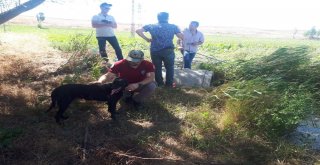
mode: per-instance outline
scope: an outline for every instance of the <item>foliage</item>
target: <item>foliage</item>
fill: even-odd
[[[318,38],[320,34],[320,30],[318,30],[317,32],[316,27],[312,27],[312,28],[304,33],[304,36],[309,38],[310,39],[314,39]]]

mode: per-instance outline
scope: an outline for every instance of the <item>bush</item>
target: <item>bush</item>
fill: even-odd
[[[309,38],[310,39],[317,39],[318,38],[320,34],[320,30],[317,31],[315,27],[312,27],[312,28],[304,33],[304,36]]]

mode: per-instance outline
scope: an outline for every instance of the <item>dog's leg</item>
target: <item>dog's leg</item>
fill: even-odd
[[[56,99],[52,97],[51,99],[51,103],[50,107],[46,110],[46,113],[50,111],[51,109],[55,107],[56,103]]]
[[[62,119],[63,120],[68,119],[68,116],[65,116],[63,115],[66,110],[67,109],[69,105],[72,101],[71,99],[66,99],[61,102],[58,102],[59,108],[58,112],[56,113],[55,118],[57,123],[61,124],[60,120]]]
[[[114,120],[116,120],[116,104],[118,103],[113,100],[111,98],[108,102],[108,110],[110,113],[111,114],[111,118]]]

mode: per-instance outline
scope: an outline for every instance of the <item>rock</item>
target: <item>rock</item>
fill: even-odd
[[[177,69],[177,67],[174,71],[174,82],[175,82],[177,86],[198,87],[210,87],[211,80],[213,76],[213,72],[212,71],[204,70],[200,70],[182,69]],[[162,73],[164,78],[165,78],[165,71],[164,69]]]
[[[318,117],[313,116],[301,122],[294,132],[290,134],[289,138],[293,143],[298,145],[307,146],[314,150],[316,150],[320,151],[320,118]]]

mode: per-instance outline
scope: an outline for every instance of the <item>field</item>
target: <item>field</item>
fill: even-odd
[[[311,40],[262,38],[216,35],[208,35],[198,57],[198,63],[192,67],[211,70],[215,73],[211,88],[188,88],[180,87],[172,89],[158,88],[155,94],[146,103],[146,108],[138,111],[120,102],[118,106],[120,114],[118,123],[112,121],[104,103],[80,100],[73,103],[66,113],[71,117],[61,127],[54,122],[55,111],[44,113],[50,102],[50,93],[54,87],[68,83],[86,83],[96,80],[105,70],[97,53],[96,42],[91,29],[79,28],[48,27],[40,30],[34,26],[16,25],[6,25],[7,32],[0,32],[0,108],[0,164],[135,164],[227,164],[275,164],[279,165],[290,164],[320,164],[320,155],[306,146],[295,146],[286,139],[286,135],[294,129],[298,123],[310,114],[319,116],[319,76],[320,72],[319,53],[320,42]],[[118,36],[124,54],[133,49],[141,49],[149,56],[147,43],[139,38],[132,38],[128,32],[119,32]],[[109,49],[110,57],[114,57],[113,51]]]

